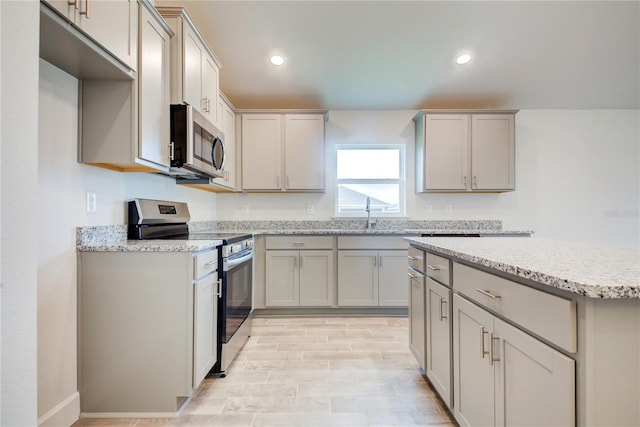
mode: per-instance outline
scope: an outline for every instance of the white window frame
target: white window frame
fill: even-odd
[[[343,213],[339,212],[339,201],[338,188],[340,184],[350,183],[357,184],[399,184],[399,213],[393,213],[371,212],[372,217],[406,217],[406,199],[405,152],[405,145],[401,144],[337,144],[335,147],[334,157],[335,163],[335,192],[334,213],[335,217],[352,217],[361,218],[367,216],[364,204],[361,212]],[[360,150],[399,150],[399,179],[338,179],[337,160],[337,155],[339,150]]]

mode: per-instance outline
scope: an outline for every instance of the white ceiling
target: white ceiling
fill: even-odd
[[[640,1],[290,1],[236,1],[156,0],[156,5],[184,5],[222,63],[220,87],[237,108],[310,108],[333,109],[506,108],[533,109],[614,109],[640,108]],[[473,52],[473,61],[464,67],[455,63],[455,56],[465,49]],[[281,53],[286,59],[286,64],[277,69],[268,62],[272,53]]]

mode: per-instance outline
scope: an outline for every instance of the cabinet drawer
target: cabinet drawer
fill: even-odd
[[[310,236],[293,235],[289,236],[266,236],[266,249],[333,249],[334,245],[334,240],[333,236]]]
[[[428,276],[449,287],[451,286],[450,279],[450,263],[449,259],[436,255],[427,252],[425,267],[427,276]]]
[[[513,322],[568,351],[576,353],[577,349],[577,315],[575,302],[558,296],[552,295],[506,279],[454,262],[453,267],[453,289]]]
[[[217,250],[210,250],[208,251],[199,253],[194,256],[194,278],[196,279],[204,276],[216,270],[217,268]]]
[[[409,266],[418,271],[424,273],[425,267],[425,253],[420,249],[415,248],[410,246],[408,249],[408,258]]]
[[[377,250],[392,249],[407,249],[408,244],[402,236],[340,236],[338,239],[338,249],[373,249]]]

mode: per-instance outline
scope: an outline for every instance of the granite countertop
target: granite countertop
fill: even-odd
[[[215,248],[221,244],[222,240],[159,240],[132,240],[108,241],[93,243],[88,243],[76,246],[79,252],[197,252]]]
[[[619,299],[624,298],[640,298],[640,248],[625,248],[595,245],[579,242],[561,241],[533,238],[511,238],[471,239],[429,237],[421,238],[408,237],[407,241],[416,246],[443,255],[466,261],[577,294],[593,298]]]

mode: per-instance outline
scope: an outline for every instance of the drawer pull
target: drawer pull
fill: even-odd
[[[421,260],[424,258],[422,257],[414,257],[410,255],[408,255],[408,259],[414,261]]]
[[[440,269],[440,267],[438,266],[434,266],[427,264],[427,268],[433,271],[439,271]]]
[[[495,357],[494,346],[494,340],[498,340],[499,342],[499,337],[495,337],[491,331],[489,334],[490,341],[489,339],[490,344],[489,353],[490,364],[493,366],[494,362],[498,362],[500,361],[499,357],[497,358]]]
[[[447,304],[447,301],[440,297],[439,308],[440,314],[439,312],[440,321],[444,321],[443,320],[448,318],[448,316],[444,314],[443,305],[443,304]]]
[[[205,266],[211,266],[216,264],[218,262],[215,260],[211,261],[210,261],[206,263],[205,262]]]
[[[489,352],[485,350],[485,343],[484,336],[485,334],[489,334],[489,332],[485,330],[484,326],[480,326],[481,338],[481,356],[484,360],[485,355],[489,355]]]
[[[424,278],[424,275],[416,270],[410,269],[408,273],[409,277],[414,278]]]
[[[502,297],[499,295],[494,294],[487,290],[482,290],[484,289],[477,288],[476,291],[492,299],[499,299]]]
[[[297,246],[302,246],[306,243],[302,242],[293,242],[292,245]]]

